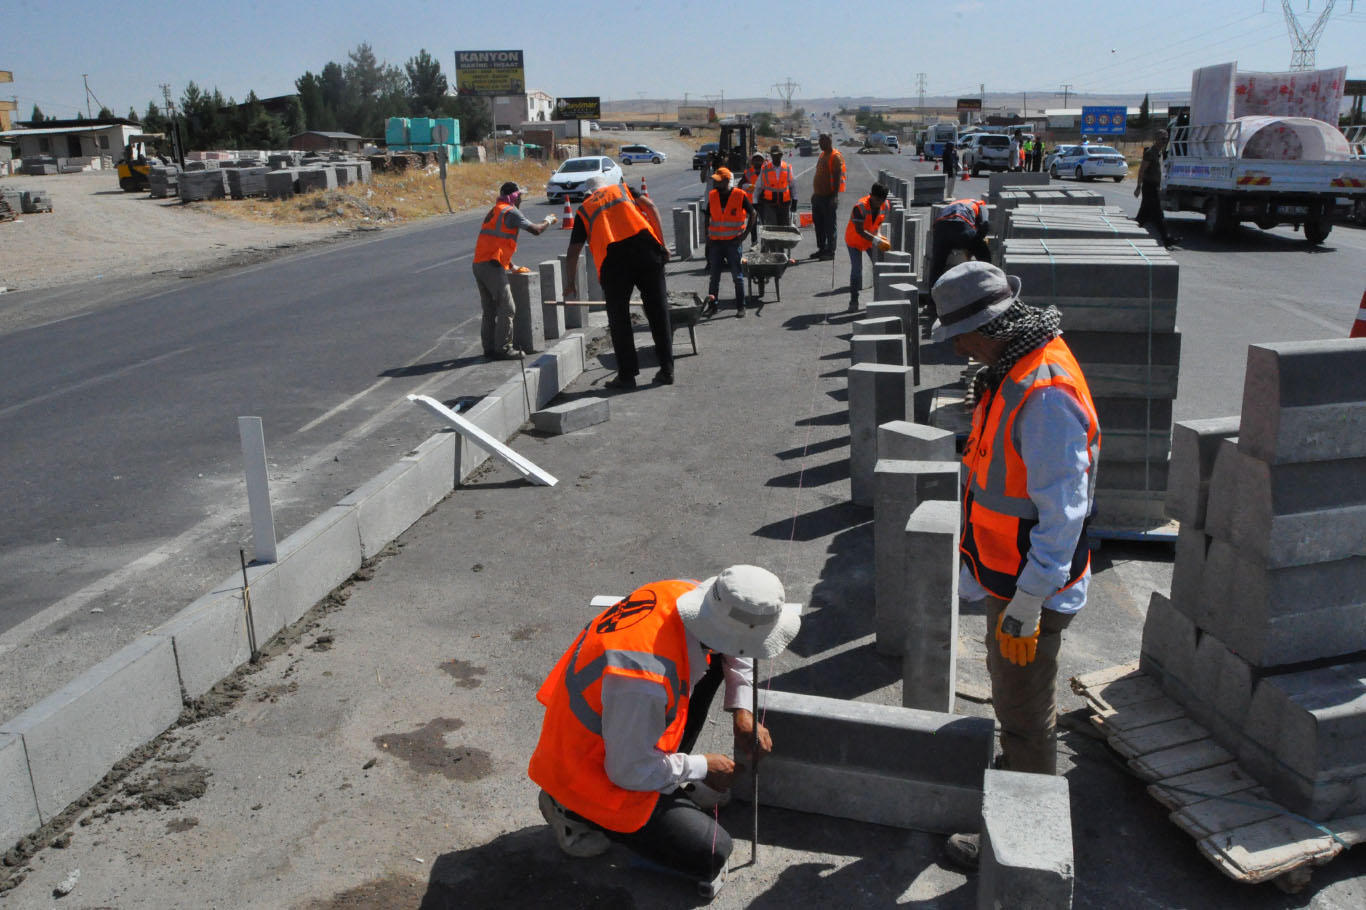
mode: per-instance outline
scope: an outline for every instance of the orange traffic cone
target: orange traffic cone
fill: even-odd
[[[647,196],[649,195],[647,187],[647,183],[646,179],[642,176],[641,187],[641,192],[640,190],[642,196]]]
[[[1364,293],[1362,299],[1360,307],[1354,324],[1349,334],[1349,338],[1366,338],[1366,293]]]
[[[962,182],[969,182],[969,172],[965,169],[961,171],[961,172],[958,178]]]
[[[564,197],[564,208],[562,216],[562,229],[573,229],[574,216],[567,193]]]
[[[940,170],[940,164],[937,162],[935,162],[934,167],[934,171],[937,172]]]

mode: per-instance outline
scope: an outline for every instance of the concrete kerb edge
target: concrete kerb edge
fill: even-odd
[[[186,700],[198,698],[250,659],[239,573],[234,573],[158,628],[137,639],[0,726],[0,793],[6,796],[0,818],[0,843],[15,843],[61,813],[103,779],[118,762],[177,724]],[[457,435],[443,429],[280,543],[280,562],[247,567],[258,648],[304,615],[445,496],[461,479],[490,456],[474,446],[461,446]],[[584,371],[588,357],[584,331],[574,331],[537,357],[522,375],[502,383],[466,416],[499,440],[509,439],[526,423],[528,387],[538,392],[532,409],[554,398]],[[84,734],[65,738],[82,748],[54,749],[61,761],[50,761],[41,742],[43,728],[62,725],[65,714]],[[95,731],[77,715],[93,704],[97,715],[111,719],[105,730]],[[117,681],[127,672],[145,672],[151,685],[128,686]],[[466,470],[460,459],[467,450],[475,463]]]

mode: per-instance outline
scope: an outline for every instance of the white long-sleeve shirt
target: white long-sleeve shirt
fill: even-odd
[[[666,728],[667,692],[658,683],[606,673],[602,682],[602,733],[605,750],[605,769],[609,779],[618,786],[629,790],[670,792],[683,782],[703,780],[707,773],[707,761],[703,754],[665,753],[655,747]],[[748,708],[752,697],[753,663],[751,659],[717,656],[724,661],[725,709]],[[689,632],[686,637],[690,670],[689,692],[693,691],[708,669],[705,653],[696,639]]]

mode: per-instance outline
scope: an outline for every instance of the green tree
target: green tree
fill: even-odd
[[[163,113],[155,102],[149,102],[145,113],[142,118],[142,123],[144,130],[151,132],[168,133],[170,128],[169,118]]]
[[[1134,125],[1139,128],[1145,128],[1149,126],[1151,117],[1149,96],[1146,92],[1144,98],[1140,106],[1138,115],[1135,119]]]
[[[29,119],[29,123],[40,123],[47,119],[37,104],[35,103],[32,109],[31,115]]]
[[[352,93],[346,74],[340,65],[334,62],[328,62],[322,69],[319,81],[324,109],[330,114],[325,125],[316,125],[310,120],[309,129],[336,130],[351,119],[355,106],[351,97]]]
[[[117,115],[110,109],[106,106],[101,106],[95,118],[102,120],[117,119]]]
[[[443,99],[439,109],[442,114],[458,119],[460,126],[460,139],[462,143],[472,143],[480,141],[492,131],[492,117],[490,104],[485,98],[474,96],[447,95]]]
[[[250,148],[265,149],[278,149],[288,145],[289,135],[279,118],[261,109],[246,126],[242,134],[242,144]]]
[[[135,123],[139,123],[140,119],[134,107],[131,106],[127,115],[127,119]]]
[[[404,66],[407,82],[407,92],[411,105],[411,113],[418,116],[433,116],[440,111],[442,103],[448,92],[448,80],[441,70],[440,63],[423,48],[418,55],[409,59]]]
[[[300,132],[304,129],[327,130],[333,127],[335,120],[335,115],[327,106],[321,77],[307,70],[295,83],[298,93],[297,97],[302,111],[302,126]]]
[[[286,134],[286,142],[289,137],[300,134],[306,130],[304,110],[299,95],[293,95],[288,98],[284,112],[279,119]]]
[[[772,113],[766,112],[761,112],[754,115],[753,120],[756,135],[767,137],[776,137],[778,133],[776,126],[776,118]]]

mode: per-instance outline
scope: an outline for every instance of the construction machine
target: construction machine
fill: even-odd
[[[161,161],[160,153],[166,138],[165,134],[160,133],[130,134],[117,167],[120,188],[127,192],[147,191],[149,185],[148,176],[151,165]]]
[[[715,169],[724,166],[737,175],[743,172],[756,150],[756,138],[754,126],[746,115],[721,121],[719,125],[720,132],[717,150],[711,154],[711,158],[701,170],[703,183],[707,182]]]

